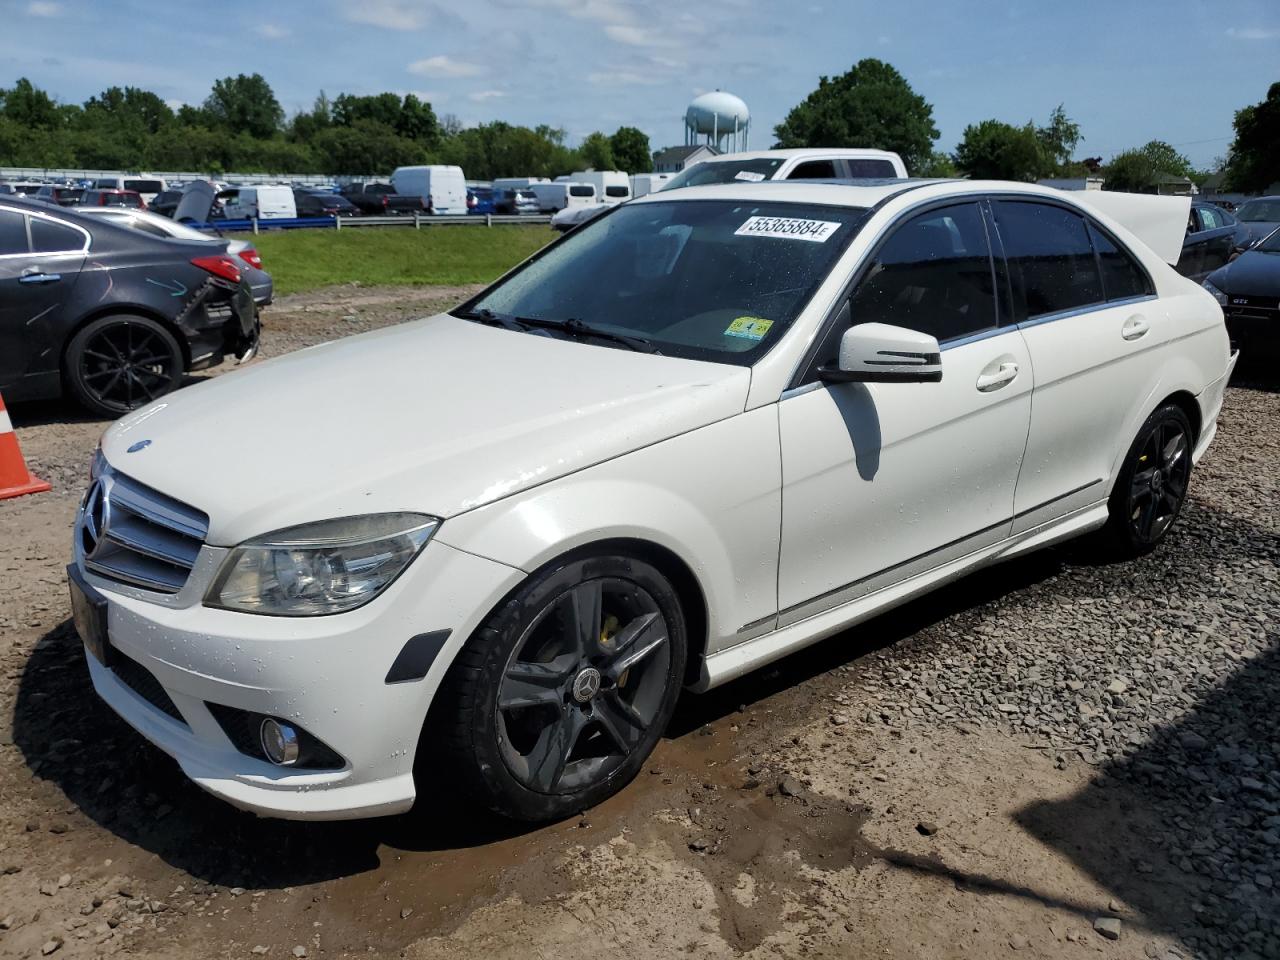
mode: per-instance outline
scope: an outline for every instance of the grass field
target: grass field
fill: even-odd
[[[334,230],[301,230],[264,233],[253,239],[262,256],[264,268],[272,274],[276,295],[302,292],[330,285],[357,282],[367,285],[454,285],[489,282],[557,236],[544,224],[535,225],[459,226],[432,226],[416,230],[409,227],[371,227]]]

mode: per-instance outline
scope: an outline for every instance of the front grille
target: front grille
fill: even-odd
[[[1246,305],[1230,305],[1223,309],[1227,321],[1267,321],[1280,322],[1280,310],[1273,307]]]
[[[158,680],[152,673],[140,664],[117,651],[112,649],[111,670],[118,679],[150,704],[184,725],[186,721]]]
[[[122,583],[166,594],[177,593],[185,585],[207,534],[208,518],[206,514],[143,485],[107,467],[90,488],[77,528],[86,568],[99,576]]]

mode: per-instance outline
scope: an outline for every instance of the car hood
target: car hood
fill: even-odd
[[[1280,221],[1238,221],[1239,225],[1244,228],[1251,240],[1255,242],[1262,239],[1274,230],[1280,225]]]
[[[178,222],[190,221],[204,223],[210,221],[216,193],[213,185],[205,181],[195,181],[186,187],[173,213],[173,219]]]
[[[1247,251],[1229,264],[1212,273],[1206,280],[1228,295],[1280,297],[1280,253],[1269,253],[1257,251]]]
[[[103,437],[103,451],[113,468],[209,514],[209,544],[229,546],[274,530],[319,519],[388,511],[416,511],[447,518],[620,455],[734,415],[743,411],[751,373],[746,367],[678,359],[484,326],[444,314],[305,349],[177,392],[116,422]]]

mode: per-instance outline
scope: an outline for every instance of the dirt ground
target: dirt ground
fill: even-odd
[[[990,722],[960,722],[941,710],[890,722],[876,715],[878,698],[912,668],[919,649],[998,624],[1000,597],[1020,591],[1053,590],[1076,574],[1056,553],[1022,560],[1016,578],[998,568],[967,579],[900,616],[882,618],[706,696],[685,698],[669,734],[632,787],[582,818],[533,830],[483,821],[455,805],[447,779],[420,784],[419,809],[404,817],[348,824],[303,824],[257,819],[206,796],[95,698],[68,616],[65,577],[70,527],[95,442],[104,426],[60,402],[12,410],[32,470],[55,484],[53,492],[0,505],[0,956],[276,957],[538,958],[801,957],[979,958],[1004,956],[1141,958],[1193,956],[1177,939],[1179,916],[1201,908],[1202,887],[1156,839],[1166,830],[1159,811],[1076,755],[1064,756],[993,710]],[[282,299],[264,314],[263,357],[447,308],[468,291],[339,289]],[[1280,399],[1269,393],[1239,416],[1232,412],[1247,391],[1232,389],[1214,457],[1248,445],[1258,412],[1280,423]],[[1212,468],[1196,496],[1249,497],[1250,490],[1213,484]],[[1099,916],[1122,919],[1120,939],[1107,939],[1093,928]],[[1274,448],[1262,462],[1275,475]]]

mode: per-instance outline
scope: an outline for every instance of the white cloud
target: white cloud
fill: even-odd
[[[1257,41],[1275,39],[1280,38],[1280,30],[1252,27],[1250,28],[1230,28],[1226,31],[1226,35],[1234,39]]]
[[[27,6],[27,14],[31,16],[49,18],[56,17],[60,15],[62,11],[61,4],[50,0],[34,0]]]
[[[605,34],[615,41],[628,45],[644,47],[669,45],[670,41],[667,34],[660,28],[653,28],[627,24],[611,24],[604,28]]]
[[[877,43],[882,46],[889,45],[890,41],[889,37],[885,35],[881,35],[877,37]]]
[[[408,0],[357,0],[344,8],[346,19],[353,22],[367,24],[393,30],[420,30],[427,22],[427,3]]]
[[[631,71],[615,71],[611,72],[592,72],[587,78],[592,85],[603,86],[623,86],[656,85],[663,83],[663,79],[654,75]]]
[[[289,29],[275,24],[267,23],[262,23],[255,28],[257,33],[264,38],[274,40],[287,38],[292,33]]]
[[[165,99],[165,104],[172,110],[176,112],[182,107],[186,105],[184,101],[178,98],[171,98],[166,100]]]
[[[482,102],[490,100],[503,98],[507,96],[505,91],[493,89],[477,91],[468,94],[468,99],[474,102]]]
[[[446,55],[439,55],[413,62],[407,67],[410,72],[424,76],[438,78],[452,78],[480,76],[488,71],[482,65],[456,60]]]

